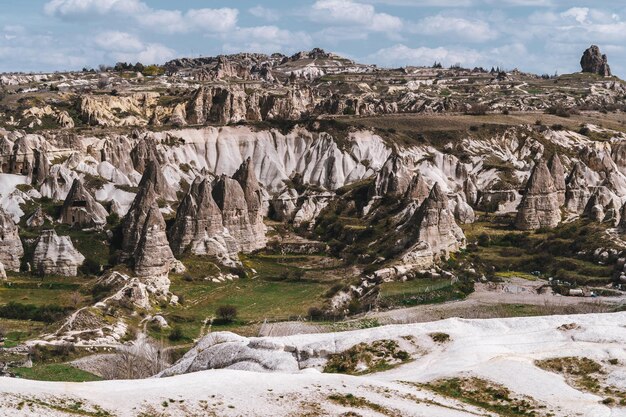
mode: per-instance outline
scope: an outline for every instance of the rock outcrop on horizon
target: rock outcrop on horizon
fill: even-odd
[[[20,268],[21,259],[24,253],[22,242],[19,236],[19,231],[18,227],[11,216],[0,206],[0,262],[3,266],[5,271],[19,272]]]
[[[606,55],[601,53],[599,47],[595,45],[593,45],[585,51],[581,59],[580,63],[582,68],[582,72],[587,73],[591,73],[599,75],[606,77],[610,77],[612,74],[608,63],[608,59]]]
[[[37,242],[33,255],[33,268],[36,273],[42,275],[53,275],[76,276],[78,272],[78,267],[81,266],[85,258],[74,246],[69,236],[58,236],[54,230],[47,230],[42,233]]]
[[[518,229],[525,230],[532,230],[542,228],[552,228],[557,226],[561,220],[559,195],[552,176],[549,169],[544,160],[540,160],[535,165],[526,186],[525,193],[519,206],[515,224]]]
[[[61,209],[60,222],[71,226],[86,227],[95,227],[105,225],[108,213],[100,203],[98,203],[84,187],[81,180],[75,179]]]

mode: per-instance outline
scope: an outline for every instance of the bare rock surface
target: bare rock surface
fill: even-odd
[[[107,212],[101,204],[97,202],[89,192],[84,187],[81,180],[75,179],[61,209],[60,222],[72,226],[86,227],[101,226],[106,224]]]
[[[544,160],[540,160],[535,166],[527,183],[525,193],[518,209],[516,221],[516,227],[523,230],[529,230],[538,229],[543,227],[552,228],[557,226],[561,219],[559,196],[552,176],[549,169]]]
[[[40,274],[51,274],[69,276],[76,276],[78,272],[78,268],[86,258],[75,249],[69,236],[58,236],[54,230],[45,230],[39,238],[33,254],[33,262],[35,271]]]
[[[23,256],[24,252],[22,243],[19,235],[19,231],[18,227],[11,216],[0,207],[0,261],[3,265],[5,270],[17,272],[20,268],[21,257]]]
[[[582,72],[589,73],[597,74],[606,77],[612,76],[607,56],[601,53],[599,46],[593,45],[585,51],[581,59],[580,63],[582,68]]]

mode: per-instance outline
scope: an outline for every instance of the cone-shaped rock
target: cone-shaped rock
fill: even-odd
[[[20,260],[24,253],[23,246],[19,234],[18,226],[14,222],[12,217],[0,207],[0,261],[3,265],[5,270],[18,272],[20,268]]]
[[[34,161],[32,175],[32,185],[38,186],[42,184],[45,180],[49,173],[50,165],[47,157],[45,152],[37,149],[33,150]]]
[[[169,246],[166,234],[166,225],[158,206],[155,204],[149,208],[144,222],[139,241],[134,254],[134,271],[137,276],[142,277],[155,277],[167,275],[175,259]]]
[[[405,197],[406,199],[414,201],[420,204],[427,198],[430,193],[430,189],[424,178],[422,174],[418,171],[416,175],[412,179],[408,187]]]
[[[427,243],[434,256],[442,255],[446,256],[451,252],[456,251],[465,246],[465,237],[460,227],[456,224],[454,214],[449,207],[449,200],[437,182],[431,190],[429,196],[426,198],[409,223],[413,227],[417,228],[418,241]]]
[[[249,219],[253,234],[253,244],[256,249],[262,248],[266,246],[265,227],[263,220],[262,203],[262,191],[256,176],[253,163],[251,158],[247,158],[235,173],[233,177],[240,185],[243,191],[248,210]]]
[[[565,202],[565,197],[566,187],[565,172],[562,164],[558,154],[554,153],[550,159],[548,163],[548,167],[552,176],[557,193],[558,194],[559,204],[561,207]]]
[[[375,195],[380,197],[385,196],[391,196],[402,197],[408,188],[411,181],[411,177],[401,157],[397,153],[393,153],[389,157],[381,169],[376,178],[375,185]]]
[[[183,199],[178,209],[175,221],[170,231],[169,236],[170,244],[174,253],[179,255],[183,253],[190,245],[195,248],[202,248],[201,243],[215,236],[223,234],[224,229],[222,215],[219,207],[213,198],[211,185],[209,180],[198,177],[193,183],[189,191]]]
[[[581,162],[577,162],[574,166],[566,181],[565,204],[565,210],[573,214],[579,215],[583,213],[591,194],[588,188],[584,172],[585,168]]]
[[[143,173],[147,167],[150,161],[158,161],[158,154],[156,146],[156,143],[153,138],[149,137],[145,137],[147,138],[140,139],[136,146],[131,150],[130,154],[133,165],[135,170],[141,173]]]
[[[595,190],[589,199],[583,211],[583,216],[595,221],[600,222],[604,221],[606,215],[609,209],[614,208],[614,195],[607,187],[599,186]]]
[[[151,182],[158,199],[162,199],[168,201],[176,201],[177,199],[176,192],[167,181],[163,173],[159,164],[156,160],[149,160],[146,165],[138,188],[142,188],[147,181]]]
[[[96,201],[84,187],[82,183],[79,179],[75,179],[62,207],[61,212],[60,222],[66,224],[73,226],[85,227],[100,226],[106,224],[106,218],[108,214],[102,205]]]
[[[69,236],[58,236],[54,230],[45,230],[39,238],[33,256],[33,263],[36,272],[40,274],[52,274],[68,276],[77,276],[78,268],[86,258],[75,249]]]
[[[101,151],[101,161],[105,161],[108,162],[125,174],[133,172],[134,168],[133,159],[128,157],[133,149],[129,140],[122,136],[115,138],[110,138],[104,141]],[[142,159],[143,155],[136,155],[138,166],[140,161],[146,161]],[[143,168],[141,172],[145,169],[145,162],[142,165]]]
[[[244,192],[239,182],[224,175],[222,175],[216,183],[213,192],[213,196],[222,213],[223,221],[223,225],[235,239],[238,243],[242,251],[249,252],[259,248],[258,244],[255,240],[255,236],[250,221],[247,204]]]
[[[543,227],[552,228],[557,226],[561,219],[560,207],[558,193],[554,184],[554,181],[545,161],[541,160],[534,167],[526,186],[526,190],[518,209],[516,221],[516,227],[522,230],[531,230],[538,229]]]

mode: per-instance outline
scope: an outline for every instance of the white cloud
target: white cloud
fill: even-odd
[[[239,28],[232,32],[221,35],[223,43],[222,48],[225,53],[250,52],[260,52],[264,53],[285,52],[293,52],[308,48],[312,46],[312,40],[310,36],[304,32],[294,32],[287,30],[281,29],[275,26],[257,26],[259,27]]]
[[[400,18],[384,13],[377,13],[373,5],[359,3],[351,0],[319,0],[314,3],[311,12],[311,18],[316,21],[321,22],[340,25],[349,25],[358,26],[367,31],[392,32],[401,30],[403,26],[403,22]]]
[[[496,32],[492,29],[488,23],[481,20],[470,20],[463,18],[440,15],[437,15],[424,18],[417,22],[412,32],[433,36],[453,35],[460,40],[474,42],[482,42],[496,38]]]
[[[587,22],[587,18],[589,14],[590,9],[588,8],[574,7],[562,13],[561,16],[565,18],[572,18],[579,23],[583,24]]]
[[[99,34],[95,38],[95,44],[101,49],[107,51],[136,52],[144,48],[144,44],[136,37],[128,33],[116,31],[108,31]]]
[[[184,33],[193,31],[208,32],[221,32],[232,29],[236,26],[238,15],[238,10],[233,8],[225,8],[213,9],[209,8],[197,9],[190,9],[184,13],[179,10],[152,9],[144,2],[137,0],[51,0],[44,7],[45,12],[49,15],[65,18],[74,18],[93,15],[100,16],[111,14],[119,14],[133,19],[143,27],[159,32],[170,33]]]
[[[473,49],[457,48],[447,48],[443,47],[433,48],[424,47],[412,48],[406,46],[402,44],[398,44],[390,47],[381,49],[373,54],[369,55],[368,61],[387,66],[409,65],[416,66],[431,65],[435,61],[440,62],[445,65],[451,65],[459,63],[466,66],[471,66],[478,65],[484,56],[478,51]]]
[[[112,13],[134,14],[144,12],[150,8],[144,3],[137,0],[50,0],[44,7],[44,11],[49,15],[55,15],[64,17],[85,14],[90,14],[94,13],[102,15]]]
[[[278,12],[272,9],[269,9],[260,5],[251,8],[247,11],[254,16],[271,22],[280,20],[280,16]]]
[[[161,64],[177,56],[177,52],[161,44],[146,44],[140,51],[134,52],[115,52],[111,54],[115,59],[115,61],[134,62],[140,62],[144,64]]]

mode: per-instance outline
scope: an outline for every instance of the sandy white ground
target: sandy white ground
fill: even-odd
[[[569,356],[585,356],[604,364],[610,359],[617,359],[620,365],[612,368],[608,376],[616,387],[626,390],[626,313],[477,320],[454,319],[409,325],[396,325],[349,332],[301,335],[273,339],[280,343],[298,346],[349,346],[358,342],[412,336],[424,353],[414,361],[389,371],[356,377],[320,373],[310,369],[295,374],[263,373],[228,370],[213,370],[167,378],[136,381],[113,381],[90,383],[49,383],[0,378],[0,416],[59,416],[72,415],[66,411],[77,400],[82,410],[93,411],[96,405],[116,416],[161,416],[217,415],[222,416],[271,416],[338,415],[350,410],[329,400],[328,396],[334,393],[360,396],[381,407],[386,415],[442,417],[493,415],[486,411],[443,397],[409,383],[419,383],[450,376],[473,375],[505,385],[516,394],[529,396],[542,403],[557,416],[611,417],[626,416],[626,408],[610,408],[600,402],[603,398],[571,388],[560,375],[541,370],[533,364],[536,359]],[[435,344],[428,335],[433,332],[445,332],[451,336],[451,341],[445,344]],[[384,415],[367,407],[353,410],[363,416]],[[559,329],[561,325],[573,323],[572,330]]]

